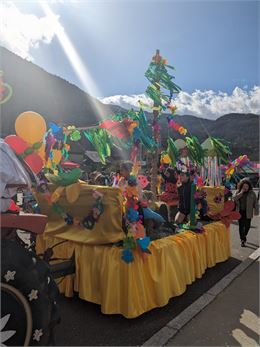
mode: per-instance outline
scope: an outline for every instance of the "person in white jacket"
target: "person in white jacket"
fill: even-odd
[[[30,189],[32,183],[31,178],[33,175],[32,171],[29,175],[30,169],[25,169],[26,164],[23,165],[11,148],[3,139],[0,139],[0,194],[1,198],[0,203],[0,209],[1,213],[8,211],[12,200],[11,198],[17,194],[17,188],[25,188]]]

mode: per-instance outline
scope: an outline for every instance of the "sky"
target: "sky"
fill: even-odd
[[[175,82],[183,89],[175,101],[180,114],[192,114],[203,117],[216,118],[223,114],[231,112],[245,112],[260,113],[260,73],[259,69],[260,61],[259,47],[260,41],[260,1],[241,1],[129,0],[84,0],[80,1],[60,0],[48,1],[1,1],[2,26],[0,39],[2,45],[24,58],[30,60],[44,69],[69,81],[106,103],[114,103],[125,107],[136,106],[139,98],[146,99],[144,93],[148,83],[144,74],[157,47],[170,64],[175,66]]]

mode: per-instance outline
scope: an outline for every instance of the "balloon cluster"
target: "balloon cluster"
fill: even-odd
[[[34,173],[38,174],[42,169],[44,165],[45,158],[45,146],[43,142],[44,135],[46,131],[46,125],[45,121],[42,116],[35,112],[29,111],[23,113],[18,116],[15,122],[15,130],[17,135],[10,135],[5,138],[5,142],[13,149],[15,153],[23,159],[29,166]]]

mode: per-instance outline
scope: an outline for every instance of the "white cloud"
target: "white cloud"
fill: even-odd
[[[30,60],[34,60],[30,54],[30,48],[37,48],[42,43],[49,44],[52,40],[55,34],[55,30],[58,20],[58,16],[53,17],[49,16],[38,17],[32,14],[27,14],[23,13],[17,8],[13,2],[6,1],[1,3],[1,31],[0,44],[23,58]]]
[[[174,103],[177,107],[177,114],[182,115],[194,115],[202,118],[215,119],[225,114],[232,113],[251,113],[260,114],[260,86],[256,86],[250,90],[244,90],[238,87],[234,89],[231,95],[221,91],[217,92],[211,91],[213,90],[203,91],[197,90],[190,94],[186,92],[181,91],[174,100]],[[106,104],[111,104],[118,105],[127,109],[132,108],[139,109],[138,99],[139,100],[146,104],[152,105],[152,101],[144,94],[137,95],[118,95],[102,98],[99,100]]]

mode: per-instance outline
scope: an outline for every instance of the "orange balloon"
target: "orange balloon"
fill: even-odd
[[[45,120],[44,119],[41,115],[35,112],[31,111],[27,111],[20,114],[17,118],[15,122],[15,128],[17,135],[23,139],[25,141],[31,144],[42,141],[45,133],[47,129]]]

